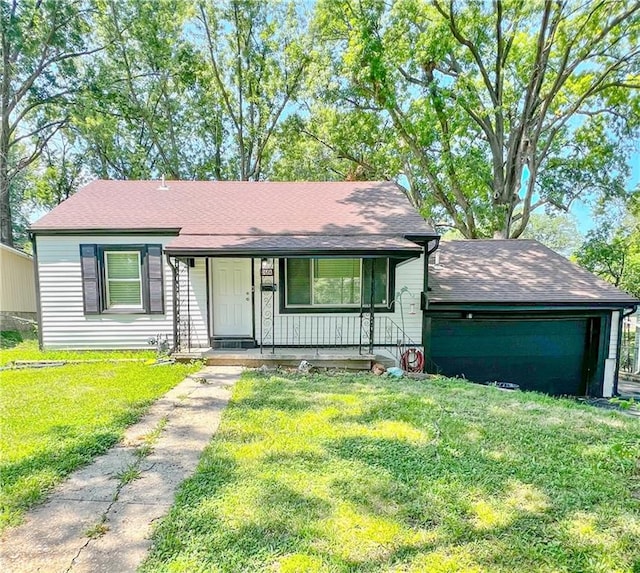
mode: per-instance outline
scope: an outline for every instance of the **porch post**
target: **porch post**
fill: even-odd
[[[270,330],[272,353],[275,353],[275,294],[276,290],[275,275],[275,258],[271,258],[271,262],[270,266],[267,257],[262,257],[261,262],[260,285],[260,343],[261,355],[264,350],[264,338],[266,333],[268,336]]]
[[[171,262],[171,257],[167,254],[166,256],[167,262],[171,268],[172,272],[172,290],[173,298],[172,302],[173,314],[173,345],[174,351],[180,350],[179,327],[179,315],[180,315],[178,298],[179,296],[179,284],[177,268],[175,264]]]
[[[374,350],[375,322],[375,290],[374,267],[374,259],[370,259],[370,315],[369,338],[369,354],[373,354]]]
[[[188,352],[192,351],[191,350],[191,342],[192,338],[191,333],[191,326],[190,303],[191,298],[190,293],[191,288],[190,277],[190,272],[191,262],[188,257],[186,260],[186,283],[187,305],[187,338]]]
[[[362,296],[361,295],[360,302],[360,310],[359,339],[358,347],[359,351],[359,354],[362,354],[362,339],[363,333],[364,311],[364,300]]]

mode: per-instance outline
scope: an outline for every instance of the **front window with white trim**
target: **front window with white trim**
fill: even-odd
[[[112,251],[105,253],[105,273],[107,308],[112,309],[143,309],[140,251]]]

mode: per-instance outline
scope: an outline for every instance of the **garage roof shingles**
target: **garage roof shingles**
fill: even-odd
[[[439,264],[434,266],[432,257],[429,272],[429,304],[460,304],[485,303],[502,304],[587,303],[627,303],[631,305],[640,303],[637,299],[604,281],[534,240],[462,240],[441,242],[439,250]]]
[[[254,236],[277,235],[323,235],[327,236],[382,235],[402,237],[406,234],[433,234],[432,230],[411,205],[401,189],[393,182],[266,182],[166,181],[167,189],[160,189],[158,180],[134,181],[98,180],[89,184],[33,225],[33,231],[55,230],[160,229],[180,230],[181,235],[231,235]]]

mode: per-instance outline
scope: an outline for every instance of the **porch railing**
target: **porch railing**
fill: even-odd
[[[379,353],[384,351],[399,364],[403,354],[412,347],[423,352],[422,344],[415,341],[393,320],[387,316],[375,315],[373,329],[371,325],[371,315],[364,312],[362,316],[344,315],[280,315],[269,318],[271,328],[262,332],[261,352],[275,353],[276,348],[286,347],[307,348],[319,355],[322,350],[341,348],[351,348],[360,354]]]
[[[263,332],[262,346],[263,350],[272,350],[277,347],[325,348],[358,347],[362,346],[361,327],[361,318],[357,316],[296,315],[279,315],[268,319],[274,321],[269,332],[266,328]]]
[[[397,323],[387,316],[380,316],[375,318],[376,324],[373,345],[374,349],[378,351],[384,350],[392,356],[399,365],[404,353],[411,349],[417,349],[424,355],[424,350],[421,343],[416,342],[410,337],[406,333]]]

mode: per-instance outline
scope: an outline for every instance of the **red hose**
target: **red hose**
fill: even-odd
[[[410,348],[401,355],[400,365],[403,370],[407,372],[422,372],[424,367],[424,357],[422,352],[416,348]]]

